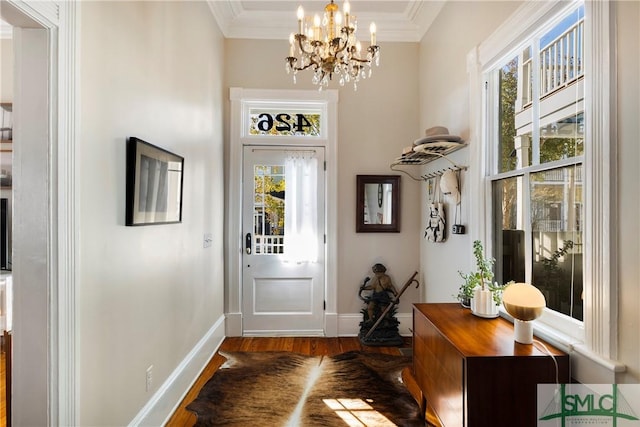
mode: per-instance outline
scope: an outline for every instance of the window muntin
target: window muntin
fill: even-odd
[[[488,99],[498,100],[494,110],[490,105],[489,111],[498,111],[494,119],[490,118],[488,134],[499,136],[493,148],[494,172],[489,178],[492,182],[493,220],[493,249],[496,279],[502,283],[512,280],[529,282],[541,289],[547,298],[549,309],[578,320],[583,320],[582,300],[583,278],[582,272],[583,204],[582,157],[584,153],[584,135],[585,121],[582,91],[576,88],[584,74],[582,58],[584,6],[581,5],[558,20],[551,29],[544,29],[517,48],[487,74]]]

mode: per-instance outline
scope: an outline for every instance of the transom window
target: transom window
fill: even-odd
[[[491,182],[493,206],[493,247],[497,280],[503,284],[511,280],[531,283],[542,291],[546,298],[548,308],[578,321],[583,321],[583,294],[584,190],[583,167],[585,144],[584,81],[584,6],[578,3],[574,8],[556,17],[550,25],[533,34],[485,74],[488,105],[488,141],[494,141],[489,176]]]
[[[323,131],[321,119],[322,115],[320,110],[298,110],[266,108],[251,108],[249,111],[248,135],[256,135],[285,137],[288,136],[321,137]]]

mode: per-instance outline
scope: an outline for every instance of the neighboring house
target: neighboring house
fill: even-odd
[[[35,42],[36,48],[16,57],[17,85],[12,96],[53,96],[58,118],[47,127],[48,114],[37,109],[44,131],[34,134],[16,151],[23,175],[17,198],[34,191],[44,202],[21,199],[23,216],[14,222],[16,286],[13,411],[15,425],[75,424],[94,425],[161,424],[225,334],[225,222],[229,148],[229,88],[316,89],[301,72],[296,87],[284,70],[287,41],[226,38],[206,2],[55,2],[29,3],[2,1],[2,17],[19,28],[14,39],[18,52]],[[381,42],[381,66],[354,91],[349,87],[340,89],[338,107],[338,252],[337,332],[356,335],[361,306],[356,292],[374,263],[383,261],[396,283],[419,268],[421,287],[407,292],[401,303],[398,316],[408,326],[412,302],[452,301],[460,282],[458,270],[467,271],[472,262],[471,244],[477,229],[435,245],[422,239],[427,209],[424,185],[403,175],[401,233],[355,234],[355,174],[390,174],[389,164],[430,126],[443,125],[470,144],[450,157],[458,164],[471,165],[479,162],[478,106],[467,56],[513,14],[522,3],[508,2],[447,1],[420,41]],[[611,126],[614,158],[611,221],[617,231],[604,251],[612,253],[612,308],[618,322],[609,359],[599,364],[610,370],[623,365],[627,368],[610,376],[621,382],[640,382],[640,293],[637,286],[640,273],[640,144],[639,29],[640,3],[636,1],[611,2],[614,48],[596,46],[595,52],[611,54],[617,69],[611,99],[618,109],[614,123],[606,116],[594,118]],[[125,137],[138,136],[185,156],[184,216],[182,225],[124,227]],[[462,180],[462,223],[488,221],[469,203],[472,169]],[[29,63],[52,48],[68,61],[53,65],[58,77],[47,81],[48,62]],[[47,131],[58,135],[54,159],[48,158]],[[543,206],[559,222],[571,207]],[[60,44],[50,47],[42,27],[62,30],[50,33]],[[37,73],[45,77],[41,88],[28,83]],[[203,235],[213,235],[212,247],[203,248]],[[72,31],[77,31],[77,44],[65,43]],[[449,165],[440,160],[427,167],[436,170]],[[152,366],[153,376],[148,390],[146,372]],[[14,138],[19,139],[20,123],[15,123]],[[26,20],[25,13],[44,18]]]

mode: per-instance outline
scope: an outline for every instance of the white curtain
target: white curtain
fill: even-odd
[[[317,235],[318,231],[317,220],[317,172],[318,162],[313,153],[306,152],[304,153],[291,153],[285,161],[285,221],[284,254],[285,260],[298,263],[307,262],[316,262],[318,258],[318,246]]]

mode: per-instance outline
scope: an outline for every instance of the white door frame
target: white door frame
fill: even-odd
[[[326,112],[328,128],[326,138],[321,139],[315,138],[311,141],[295,141],[297,146],[313,145],[325,147],[326,171],[326,181],[325,214],[327,241],[325,248],[325,287],[326,308],[324,314],[324,328],[326,336],[337,336],[338,330],[337,299],[337,137],[337,113],[338,91],[334,90],[319,91],[311,90],[277,90],[230,88],[230,106],[229,157],[227,183],[226,210],[228,214],[226,219],[225,304],[225,314],[226,318],[225,331],[226,336],[242,336],[242,278],[241,253],[243,249],[242,222],[242,146],[256,144],[269,145],[268,141],[255,136],[248,138],[242,134],[244,104],[249,102],[264,101],[300,103],[304,101],[322,103],[326,106]],[[273,145],[282,145],[281,141]]]
[[[47,425],[78,425],[77,385],[76,308],[75,290],[78,254],[77,239],[79,216],[76,173],[78,164],[76,145],[78,130],[76,119],[77,103],[78,53],[77,36],[78,32],[77,17],[78,5],[72,1],[29,2],[22,0],[1,0],[2,17],[14,27],[36,27],[48,32],[48,52],[36,60],[45,62],[48,69],[46,112],[49,128],[45,131],[46,145],[38,139],[22,147],[24,154],[36,154],[47,166],[37,178],[30,173],[30,179],[39,179],[46,184],[37,186],[36,203],[46,205],[45,212],[29,212],[20,220],[25,228],[32,222],[44,223],[45,233],[32,232],[28,242],[19,242],[25,249],[41,248],[44,258],[45,269],[34,272],[24,268],[16,280],[31,284],[21,299],[15,298],[14,313],[16,332],[14,339],[14,361],[21,361],[22,365],[14,363],[13,391],[23,399],[12,401],[12,420],[15,425],[28,424]],[[40,351],[41,342],[19,335],[18,323],[28,326],[26,333],[46,336],[45,351]],[[46,366],[45,375],[30,375],[29,366]],[[29,314],[44,307],[46,314],[36,319],[29,318]],[[20,103],[22,94],[18,90],[14,95],[14,103]],[[18,132],[20,118],[16,113],[13,124]],[[22,164],[28,164],[30,158],[22,158]],[[26,114],[20,116],[28,121]]]
[[[243,221],[244,251],[242,251],[242,292],[243,336],[324,336],[324,311],[323,304],[326,296],[325,265],[325,197],[326,171],[324,171],[325,151],[324,144],[311,147],[297,147],[290,145],[243,145]],[[286,165],[287,159],[293,153],[304,154],[315,157],[318,161],[313,169],[318,176],[314,193],[318,205],[316,239],[315,245],[319,255],[315,262],[295,262],[285,261],[288,256],[284,253],[265,253],[264,249],[247,254],[247,234],[251,235],[251,243],[255,246],[259,234],[256,229],[255,189],[256,165]],[[288,198],[292,190],[305,191],[287,180],[286,170],[284,191]],[[287,211],[289,202],[284,198],[283,202]],[[287,234],[286,225],[284,233],[286,240]],[[301,197],[303,193],[298,193],[297,197]]]

